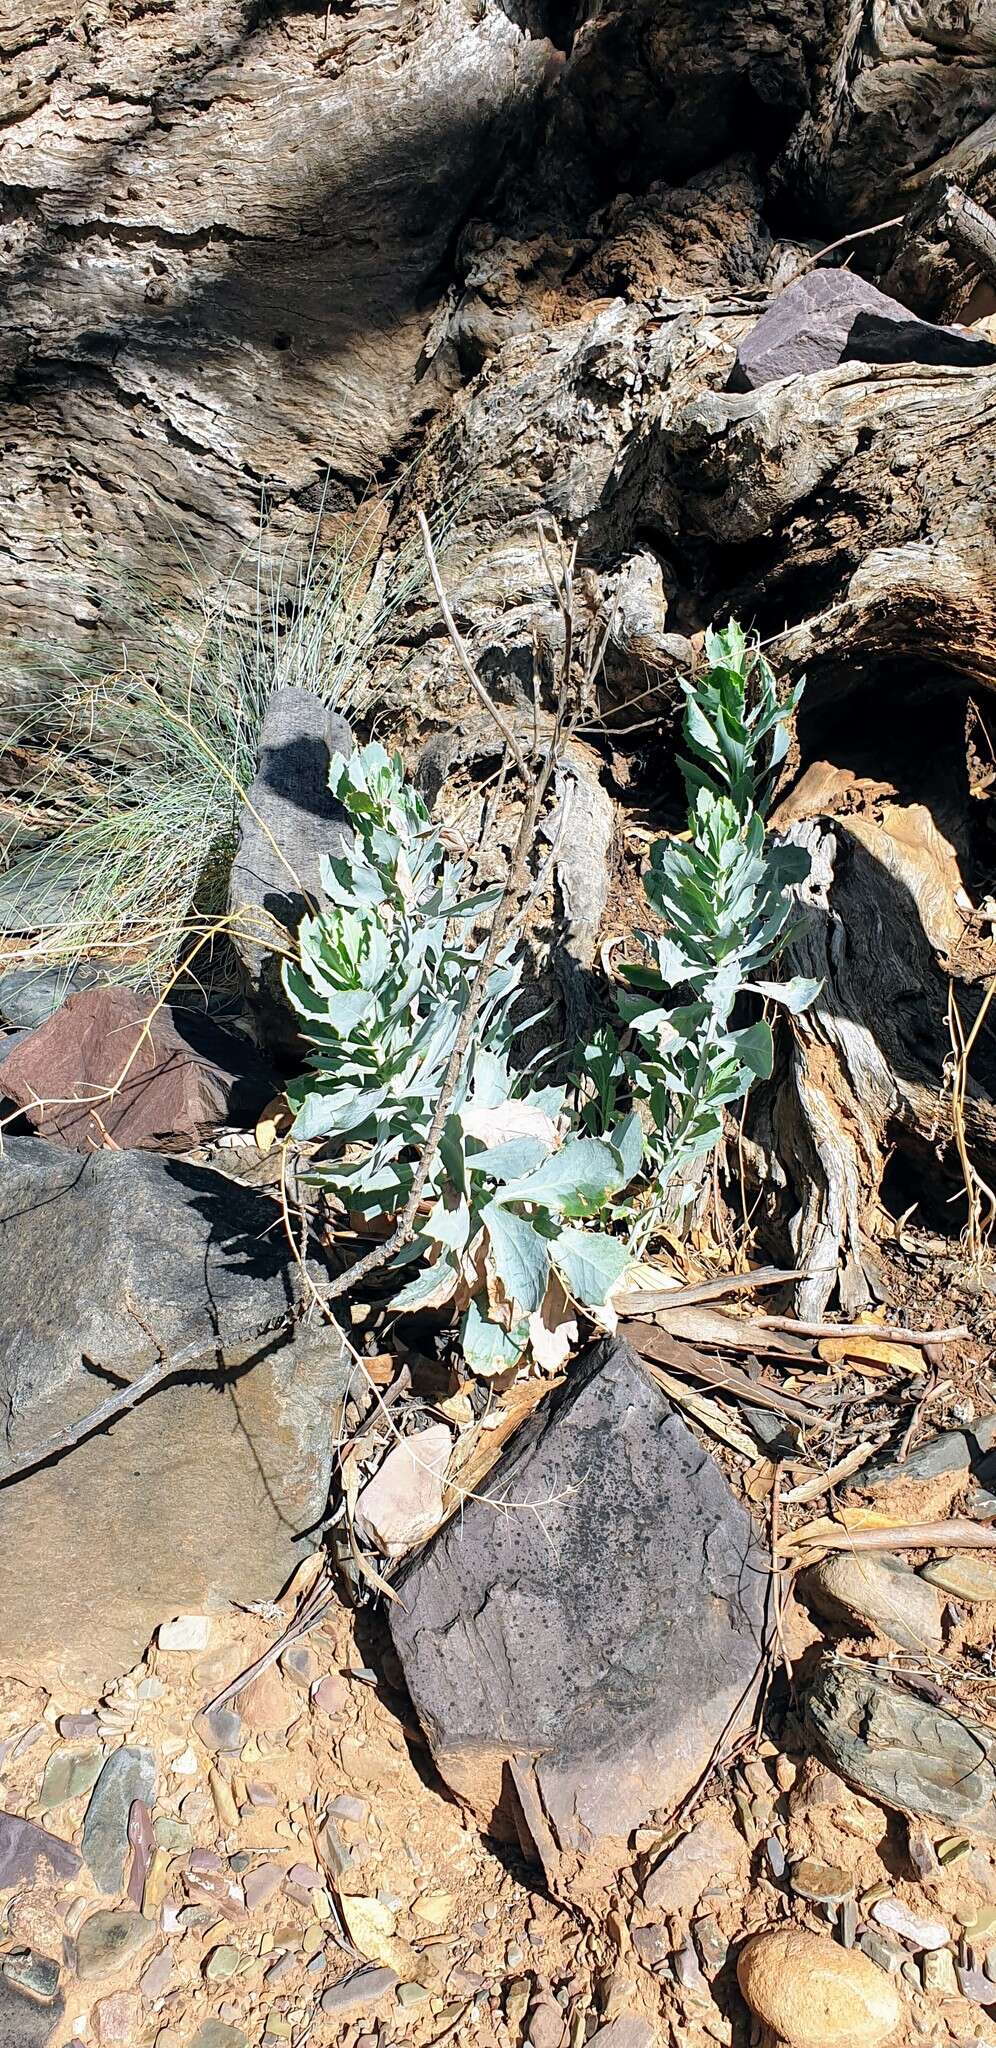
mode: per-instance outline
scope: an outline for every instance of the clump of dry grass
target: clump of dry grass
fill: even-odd
[[[8,812],[5,873],[0,878],[3,928],[14,934],[20,922],[33,935],[7,943],[5,964],[70,967],[86,954],[108,957],[123,982],[141,977],[162,987],[186,952],[198,953],[200,971],[212,950],[216,969],[241,805],[255,770],[260,723],[272,689],[289,683],[308,689],[347,714],[361,703],[377,645],[392,614],[411,596],[425,574],[420,549],[400,558],[386,593],[371,575],[382,529],[375,508],[331,548],[319,548],[317,531],[303,567],[286,555],[270,566],[257,556],[254,599],[246,600],[246,578],[235,576],[168,610],[136,605],[135,643],[144,651],[132,661],[126,639],[117,670],[72,677],[60,703],[39,700],[1,750],[21,771]]]

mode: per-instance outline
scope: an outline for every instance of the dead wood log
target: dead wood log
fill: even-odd
[[[907,1156],[914,1179],[939,1209],[959,1192],[959,1174],[946,1069],[953,1050],[946,1022],[949,982],[926,931],[918,901],[923,869],[887,863],[843,821],[818,817],[793,826],[786,836],[810,852],[811,876],[799,892],[805,915],[791,948],[792,968],[822,981],[821,995],[794,1027],[779,1075],[752,1105],[751,1154],[786,1217],[795,1257],[812,1270],[796,1290],[800,1315],[819,1319],[837,1286],[842,1306],[851,1313],[871,1299],[867,1263],[887,1161],[895,1150]],[[965,1108],[969,1152],[987,1179],[996,1174],[996,1038],[984,1024],[975,1052]],[[978,1006],[978,991],[963,987],[959,997],[971,1015]],[[964,1221],[964,1203],[951,1211],[952,1223]]]

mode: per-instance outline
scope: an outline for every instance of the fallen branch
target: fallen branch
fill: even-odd
[[[964,1325],[934,1330],[910,1330],[905,1328],[867,1323],[800,1322],[788,1317],[772,1316],[755,1318],[755,1327],[759,1329],[790,1332],[805,1338],[824,1340],[853,1337],[907,1345],[914,1348],[970,1339],[971,1331]]]
[[[843,1530],[833,1535],[824,1532],[809,1539],[805,1530],[797,1531],[783,1543],[783,1548],[794,1548],[809,1541],[822,1550],[901,1550],[922,1548],[979,1549],[996,1548],[996,1528],[960,1517],[947,1521],[913,1523],[880,1529]]]

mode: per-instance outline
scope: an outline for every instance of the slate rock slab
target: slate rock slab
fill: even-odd
[[[789,376],[812,374],[851,359],[867,362],[923,362],[938,365],[976,366],[996,362],[996,348],[981,338],[919,320],[907,308],[849,270],[819,268],[802,276],[781,291],[739,346],[729,383],[732,390],[748,391]]]
[[[0,975],[0,1018],[6,1026],[17,1030],[34,1030],[49,1019],[69,996],[107,980],[110,963],[97,960],[82,960],[74,967],[65,966],[46,968],[37,966],[14,968]]]
[[[245,969],[250,997],[264,1041],[276,1051],[292,1052],[300,1043],[292,1013],[281,991],[279,956],[306,911],[326,902],[321,875],[321,857],[341,851],[352,837],[344,811],[334,801],[327,782],[332,753],[351,754],[353,741],[348,724],[313,692],[300,687],[280,687],[269,698],[261,731],[257,769],[240,822],[239,841],[230,879],[229,908],[234,919],[233,940]]]
[[[935,1819],[985,1841],[996,1841],[996,1734],[977,1723],[937,1707],[882,1680],[842,1664],[830,1662],[818,1669],[805,1702],[805,1724],[815,1747],[841,1777],[869,1797],[901,1811]]]
[[[130,1667],[163,1617],[275,1597],[312,1543],[302,1536],[324,1513],[337,1423],[351,1368],[333,1331],[303,1324],[289,1342],[282,1321],[293,1296],[277,1207],[269,1198],[209,1169],[147,1152],[103,1152],[88,1159],[33,1138],[7,1138],[0,1181],[0,1668],[90,1686]],[[6,1489],[1,1485],[8,1461],[29,1455],[107,1396],[110,1375],[128,1380],[166,1354],[190,1347],[194,1355],[186,1376],[162,1386],[107,1431]]]
[[[50,2002],[41,2003],[18,1989],[3,1972],[0,1976],[0,2048],[45,2048],[59,2033],[64,2011],[64,2001],[60,1993]]]
[[[74,1847],[37,1825],[5,1811],[0,1811],[0,1893],[16,1888],[27,1888],[46,1879],[63,1881],[75,1878],[82,1866],[82,1859]]]
[[[530,1840],[552,1882],[603,1844],[618,1845],[653,1810],[668,1810],[690,1790],[725,1730],[751,1711],[762,1659],[768,1579],[751,1523],[721,1475],[626,1345],[613,1341],[596,1346],[577,1364],[565,1386],[538,1407],[505,1451],[488,1480],[488,1496],[509,1502],[507,1513],[471,1499],[399,1576],[389,1624],[408,1685],[441,1774],[489,1831]]]
[[[156,1006],[154,999],[122,987],[96,986],[70,996],[46,1022],[20,1040],[3,1061],[3,1089],[39,1134],[86,1153],[103,1148],[108,1137],[119,1148],[139,1147],[174,1152],[190,1149],[223,1125],[251,1126],[274,1091],[273,1081],[247,1040],[194,1013]]]
[[[99,1774],[86,1811],[81,1844],[83,1857],[99,1889],[115,1896],[122,1887],[125,1861],[128,1853],[128,1820],[133,1801],[142,1801],[148,1808],[154,1800],[156,1780],[155,1760],[151,1751],[126,1745],[111,1754]]]

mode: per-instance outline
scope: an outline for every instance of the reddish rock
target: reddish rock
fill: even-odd
[[[250,1125],[272,1093],[272,1082],[246,1042],[193,1013],[174,1012],[128,989],[97,986],[70,997],[49,1021],[20,1039],[3,1062],[3,1093],[19,1106],[34,1130],[81,1152],[103,1149],[107,1138],[121,1149],[184,1150],[200,1142],[221,1124]]]

